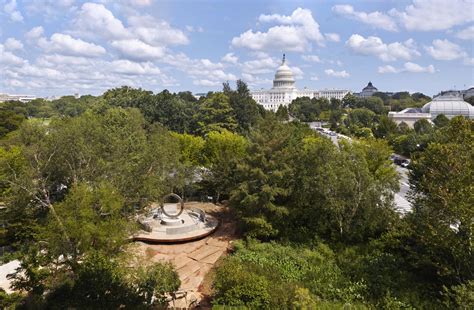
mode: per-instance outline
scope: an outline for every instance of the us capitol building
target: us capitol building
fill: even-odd
[[[283,55],[282,63],[277,69],[273,83],[273,87],[268,90],[264,90],[252,91],[251,94],[254,100],[268,110],[277,111],[281,105],[287,106],[295,99],[299,97],[320,98],[326,98],[329,100],[332,98],[343,99],[345,95],[352,93],[348,90],[333,89],[315,90],[306,89],[298,90],[295,85],[295,81],[293,73],[286,63],[285,55]]]

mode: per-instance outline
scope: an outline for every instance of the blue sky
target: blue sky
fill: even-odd
[[[109,88],[127,85],[148,89],[157,92],[162,90],[202,92],[221,89],[221,82],[242,79],[248,83],[251,89],[270,88],[272,78],[284,52],[297,78],[297,86],[315,89],[342,88],[358,91],[370,80],[382,91],[420,91],[432,96],[442,90],[474,86],[474,0],[351,1],[203,1],[116,0],[88,1],[64,0],[0,0],[0,92],[30,94],[40,96],[63,95],[76,93],[97,95]]]

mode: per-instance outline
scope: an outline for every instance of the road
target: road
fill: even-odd
[[[403,215],[411,211],[412,210],[412,206],[411,205],[407,200],[407,194],[410,188],[409,184],[408,173],[408,169],[400,167],[401,166],[396,166],[396,169],[400,176],[400,189],[395,195],[395,202],[397,211]]]

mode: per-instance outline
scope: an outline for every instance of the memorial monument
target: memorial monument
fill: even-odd
[[[133,240],[140,241],[162,243],[170,243],[190,241],[202,238],[214,232],[218,225],[218,220],[214,217],[205,213],[202,209],[194,207],[190,208],[185,208],[183,199],[177,194],[171,193],[163,197],[158,207],[152,207],[150,211],[144,216],[140,217],[138,221],[143,229],[133,236]],[[174,200],[174,202],[168,202],[168,200]]]

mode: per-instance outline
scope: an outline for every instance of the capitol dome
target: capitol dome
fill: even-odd
[[[431,113],[431,118],[434,119],[437,115],[442,114],[449,118],[455,117],[460,115],[470,119],[474,119],[474,108],[470,103],[466,102],[459,96],[451,94],[446,94],[433,98],[433,100],[422,107],[422,113]]]
[[[286,63],[285,55],[283,55],[283,58],[281,66],[277,69],[274,80],[273,81],[273,88],[295,88],[295,80],[293,74],[293,73],[289,67]]]

